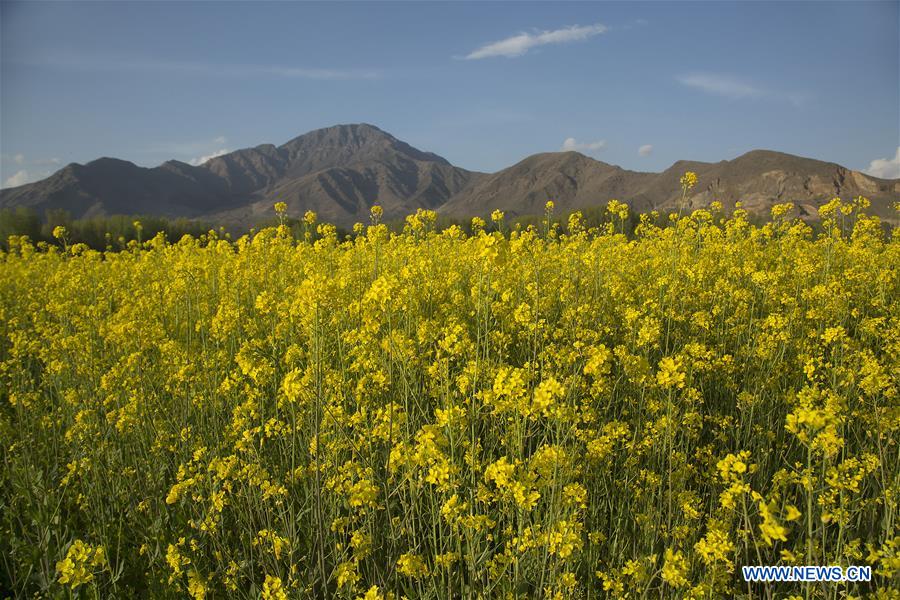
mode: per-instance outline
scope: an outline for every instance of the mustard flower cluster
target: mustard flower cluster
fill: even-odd
[[[555,221],[553,201],[533,227],[510,226],[498,210],[466,231],[456,225],[440,230],[435,213],[421,210],[391,231],[379,206],[347,237],[307,212],[296,240],[285,225],[287,203],[276,204],[280,224],[231,241],[218,235],[138,241],[119,253],[68,245],[64,228],[54,229],[55,246],[15,237],[0,258],[0,588],[13,597],[328,598],[374,600],[436,598],[607,598],[896,597],[900,592],[900,234],[889,232],[860,199],[827,203],[815,228],[797,218],[793,205],[777,205],[770,223],[754,225],[741,208],[715,204],[683,215],[640,214],[634,235],[624,235],[629,207],[611,200],[602,226],[590,227],[578,212]],[[872,565],[873,583],[746,585],[739,567],[752,564]],[[682,197],[699,182],[687,172]]]

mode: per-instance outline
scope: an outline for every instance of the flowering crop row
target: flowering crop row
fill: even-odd
[[[887,236],[860,200],[823,206],[823,234],[817,235],[780,205],[767,225],[752,226],[741,209],[726,218],[715,207],[672,218],[665,228],[646,215],[631,239],[620,233],[628,206],[610,204],[611,224],[586,231],[576,213],[565,228],[547,226],[506,232],[502,214],[494,213],[495,231],[433,230],[434,213],[419,211],[401,234],[391,234],[373,211],[373,223],[345,241],[307,214],[308,240],[294,241],[281,225],[232,242],[211,234],[170,243],[160,236],[115,254],[67,244],[60,228],[58,249],[15,238],[0,259],[0,508],[0,586],[15,596],[300,598],[771,597],[896,597],[900,558],[897,528],[900,473],[900,235]],[[739,575],[745,565],[872,565],[873,583],[746,584]]]

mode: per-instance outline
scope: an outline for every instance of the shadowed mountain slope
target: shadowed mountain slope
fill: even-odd
[[[0,207],[28,206],[41,214],[49,209],[64,209],[74,218],[142,214],[195,218],[244,230],[274,217],[273,204],[281,200],[288,205],[288,215],[298,217],[308,210],[316,211],[320,220],[344,226],[367,221],[371,205],[381,204],[388,220],[402,217],[424,207],[455,218],[486,216],[494,209],[504,210],[510,217],[541,214],[547,201],[554,200],[559,215],[578,209],[605,205],[612,197],[628,203],[634,211],[675,210],[681,195],[679,180],[684,171],[696,171],[700,182],[689,194],[688,209],[706,206],[717,199],[730,209],[739,199],[750,212],[767,216],[772,204],[790,201],[798,206],[801,217],[816,218],[816,208],[836,195],[846,200],[863,194],[872,201],[871,213],[896,221],[892,203],[900,198],[900,181],[875,178],[836,164],[760,149],[730,160],[713,163],[679,161],[661,173],[629,171],[574,152],[538,153],[492,175],[457,168],[441,157],[412,147],[370,124],[331,126],[301,135],[280,146],[265,144],[225,154],[197,166],[173,160],[154,168],[144,168],[122,160],[102,158],[83,165],[70,164],[44,180],[0,191]]]
[[[681,196],[680,178],[685,171],[695,171],[700,182],[689,194],[688,208],[707,206],[718,199],[728,209],[740,200],[750,212],[766,216],[773,204],[790,201],[797,205],[802,216],[816,217],[816,208],[836,195],[846,200],[859,195],[867,196],[872,202],[871,213],[895,219],[891,203],[900,198],[900,180],[878,179],[836,164],[765,150],[755,150],[730,161],[714,163],[679,161],[661,173],[627,171],[574,152],[540,154],[529,157],[513,166],[481,179],[454,197],[440,211],[453,216],[487,215],[495,207],[514,215],[541,214],[547,201],[553,199],[558,214],[604,204],[613,198],[625,201],[637,212],[675,209]]]
[[[439,156],[416,149],[373,126],[364,124],[335,126],[306,133],[278,147],[268,144],[224,154],[197,167],[173,160],[154,168],[143,168],[126,161],[104,158],[83,165],[71,164],[46,179],[0,192],[0,207],[28,206],[40,212],[50,209],[66,209],[75,219],[116,214],[156,214],[171,217],[201,218],[228,225],[248,227],[274,215],[272,205],[277,201],[287,202],[291,215],[313,210],[323,219],[343,226],[367,219],[371,205],[381,203],[387,219],[401,217],[420,208],[436,208],[480,175],[454,166]]]

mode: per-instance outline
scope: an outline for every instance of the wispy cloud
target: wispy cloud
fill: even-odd
[[[569,137],[564,140],[561,150],[564,151],[571,151],[586,152],[588,153],[600,151],[606,147],[606,141],[602,140],[591,142],[578,142],[574,137]]]
[[[50,175],[51,171],[46,170],[47,167],[55,167],[61,164],[61,160],[57,158],[44,158],[30,159],[20,152],[15,154],[0,154],[0,163],[2,163],[3,171],[8,172],[15,170],[13,174],[2,181],[2,188],[14,187],[42,179]]]
[[[25,156],[20,153],[15,154],[4,154],[0,155],[0,160],[11,162],[17,165],[24,165],[26,161]]]
[[[698,89],[708,93],[734,98],[760,97],[766,94],[762,89],[741,80],[728,76],[708,74],[693,74],[677,78],[684,85]]]
[[[648,25],[648,20],[640,18],[621,26],[621,29],[625,30],[629,30],[633,29],[637,27],[642,27]]]
[[[568,43],[585,40],[589,38],[606,32],[608,28],[601,24],[585,26],[573,26],[550,31],[523,32],[513,36],[481,46],[464,57],[468,60],[475,60],[494,57],[504,57],[511,58],[521,56],[527,53],[530,49],[544,45]]]
[[[2,186],[4,188],[14,187],[41,180],[50,176],[52,172],[48,171],[42,171],[36,172],[25,169],[17,171],[11,176],[4,180]]]
[[[231,150],[224,146],[227,142],[227,138],[221,135],[214,138],[209,142],[201,141],[182,145],[182,147],[190,147],[195,149],[193,153],[204,153],[200,156],[189,160],[190,165],[199,166],[212,159],[229,153]],[[218,146],[218,149],[210,151],[206,149]]]
[[[646,144],[639,147],[638,154],[643,157],[649,156],[653,151],[654,147],[650,144]]]
[[[195,166],[199,166],[212,159],[226,154],[232,151],[226,148],[222,148],[211,153],[194,159],[190,159],[189,163]]]
[[[865,171],[868,175],[886,179],[895,179],[900,178],[900,147],[898,147],[894,158],[880,158],[871,161],[869,167]]]
[[[15,187],[26,184],[30,181],[28,173],[26,170],[20,170],[5,180],[3,184],[3,188]]]
[[[171,61],[136,58],[117,58],[86,56],[52,56],[14,61],[20,64],[38,67],[93,71],[134,71],[145,72],[152,71],[174,73],[229,77],[269,77],[291,79],[336,80],[356,80],[377,79],[382,76],[382,71],[375,69],[318,68],[286,65],[224,64],[187,61]]]
[[[770,99],[787,101],[798,106],[805,101],[805,95],[797,92],[789,92],[770,89],[734,76],[708,73],[695,73],[677,77],[677,81],[684,85],[710,94],[717,95],[733,99]]]
[[[209,139],[201,139],[189,141],[178,141],[154,144],[145,150],[151,154],[168,158],[176,158],[195,166],[199,166],[211,159],[228,153],[232,151],[229,147],[227,137],[222,135]]]
[[[144,151],[151,154],[168,158],[176,158],[192,163],[197,160],[212,158],[216,152],[224,153],[230,151],[225,149],[227,142],[226,136],[220,135],[213,138],[165,142],[149,145]]]
[[[269,75],[287,78],[315,79],[324,80],[378,79],[382,77],[381,71],[372,69],[324,69],[293,67],[271,66],[246,66],[244,67],[232,67],[237,75],[251,74]]]

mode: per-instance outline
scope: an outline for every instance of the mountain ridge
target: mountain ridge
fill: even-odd
[[[375,126],[361,123],[327,127],[301,134],[278,146],[266,143],[228,153],[195,165],[172,159],[156,167],[141,167],[127,160],[104,156],[84,164],[70,163],[43,180],[0,191],[0,208],[26,206],[38,211],[64,209],[77,219],[120,214],[143,214],[200,219],[244,229],[272,218],[274,201],[287,202],[289,214],[300,215],[311,209],[323,220],[344,226],[366,219],[373,203],[383,206],[386,220],[400,218],[423,207],[454,218],[485,216],[497,208],[515,217],[542,213],[546,200],[554,200],[558,214],[605,204],[610,198],[620,199],[639,212],[674,208],[681,195],[679,179],[686,169],[697,172],[700,184],[690,193],[688,208],[698,208],[718,199],[728,208],[740,199],[752,213],[766,214],[772,203],[794,201],[803,217],[815,218],[817,206],[835,196],[867,195],[872,201],[874,214],[895,220],[890,204],[900,196],[900,180],[879,179],[834,163],[768,150],[752,150],[731,160],[712,162],[678,160],[662,172],[631,171],[573,151],[537,153],[493,174],[458,168],[441,156],[418,149]]]

